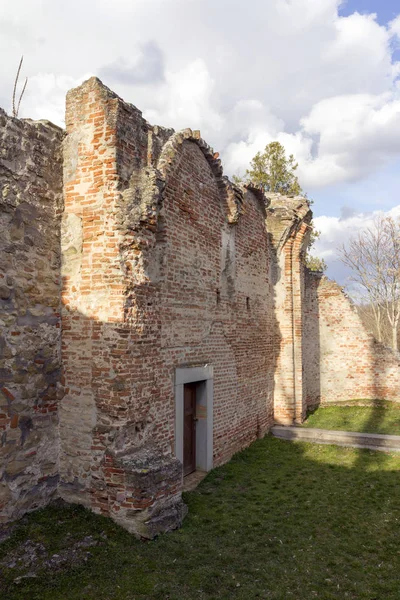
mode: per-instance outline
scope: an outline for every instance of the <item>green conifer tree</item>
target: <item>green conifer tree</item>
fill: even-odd
[[[250,164],[250,168],[246,172],[246,178],[265,192],[274,192],[286,195],[300,195],[302,190],[295,172],[298,166],[292,153],[287,159],[285,149],[277,140],[267,145],[263,152],[259,152],[255,155]]]

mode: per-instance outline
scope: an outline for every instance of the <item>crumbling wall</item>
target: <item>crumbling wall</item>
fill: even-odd
[[[269,430],[273,423],[274,372],[276,367],[276,356],[274,350],[274,334],[276,326],[276,316],[274,310],[274,293],[271,275],[271,246],[266,226],[267,213],[266,208],[267,200],[262,195],[248,190],[243,198],[243,211],[237,222],[236,233],[236,302],[231,305],[230,321],[234,324],[231,341],[233,346],[237,368],[237,404],[232,406],[232,419],[228,413],[224,414],[223,439],[228,452],[220,451],[224,461],[235,452],[251,443],[256,436],[261,437]],[[223,413],[226,400],[221,398],[221,412]]]
[[[177,143],[165,180],[166,184],[160,216],[163,234],[163,256],[160,277],[160,298],[161,338],[164,379],[160,371],[160,379],[163,383],[164,423],[170,423],[170,439],[173,444],[174,397],[172,383],[175,367],[194,364],[212,364],[214,369],[214,466],[221,464],[271,427],[273,415],[273,382],[274,356],[272,350],[272,336],[274,319],[270,273],[269,243],[265,225],[266,214],[264,201],[249,191],[242,197],[223,178],[219,161],[213,158],[213,151],[188,131],[184,140]]]
[[[400,401],[400,358],[388,348],[376,341],[363,325],[354,306],[337,283],[319,274],[308,272],[306,288],[304,351],[304,367],[306,383],[307,405],[313,407],[322,404],[357,399],[383,399]]]
[[[68,501],[81,503],[109,516],[135,534],[147,538],[181,525],[186,509],[182,501],[182,465],[177,456],[179,434],[177,373],[201,370],[209,404],[199,404],[199,420],[206,423],[207,469],[222,463],[268,430],[274,420],[284,423],[302,422],[307,406],[356,398],[400,399],[399,359],[365,332],[356,312],[335,282],[303,270],[303,260],[310,230],[311,211],[307,199],[273,194],[268,198],[250,185],[240,189],[224,178],[220,159],[195,130],[178,132],[148,125],[137,108],[124,102],[94,77],[67,95],[66,138],[60,129],[46,122],[18,121],[0,112],[0,501],[0,520],[9,520],[46,503],[58,493]],[[60,259],[62,255],[62,303],[60,307]],[[60,357],[60,311],[62,315],[62,340]]]
[[[304,328],[303,345],[305,393],[307,409],[311,409],[318,406],[321,401],[321,376],[320,353],[321,353],[320,342],[319,298],[317,293],[319,284],[321,280],[321,274],[306,269],[305,276],[305,289],[306,293],[304,307]]]
[[[274,348],[276,359],[274,374],[275,379],[274,398],[274,414],[275,422],[283,424],[301,423],[306,413],[306,398],[304,386],[303,367],[304,301],[305,294],[304,271],[304,254],[307,247],[310,230],[310,223],[312,215],[308,201],[302,197],[286,197],[279,194],[271,194],[267,218],[267,227],[271,240],[271,266],[274,288],[274,306],[276,317]]]
[[[65,210],[62,237],[63,265],[63,346],[62,351],[66,391],[60,410],[61,472],[60,494],[67,500],[84,503],[97,512],[110,516],[137,535],[145,538],[180,525],[184,512],[181,496],[181,473],[168,443],[170,423],[164,423],[164,438],[155,435],[154,416],[162,404],[156,372],[159,361],[159,321],[153,264],[146,256],[152,256],[157,218],[157,197],[159,183],[150,162],[157,157],[167,132],[160,128],[159,139],[134,106],[127,104],[94,78],[68,94],[66,119],[67,133],[64,155]]]
[[[148,125],[136,108],[124,102],[94,78],[67,95],[67,136],[65,146],[65,210],[62,239],[63,257],[63,357],[66,391],[60,413],[61,459],[61,494],[66,500],[81,502],[114,519],[139,536],[149,537],[179,525],[185,512],[181,499],[182,467],[175,457],[175,413],[174,380],[177,367],[211,363],[214,368],[214,465],[219,464],[267,430],[273,419],[273,357],[271,332],[274,320],[269,272],[269,249],[264,202],[249,192],[245,194],[222,177],[221,163],[197,132],[186,131],[179,133]]]
[[[61,393],[60,380],[60,223],[62,207],[62,158],[61,154],[62,130],[47,122],[33,122],[9,117],[0,109],[0,442],[0,522],[16,518],[28,511],[45,505],[56,493],[58,478],[58,464],[57,408]]]

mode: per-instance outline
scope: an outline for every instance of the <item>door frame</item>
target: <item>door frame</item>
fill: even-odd
[[[213,366],[207,364],[203,366],[189,367],[181,367],[175,369],[175,456],[183,463],[184,423],[184,385],[187,383],[197,383],[196,396],[196,415],[197,419],[196,430],[196,469],[204,471],[210,471],[213,467]]]

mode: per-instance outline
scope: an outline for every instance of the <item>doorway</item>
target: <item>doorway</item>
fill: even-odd
[[[183,466],[183,475],[185,476],[197,470],[206,472],[212,469],[213,465],[213,367],[209,365],[177,368],[175,372],[175,453]]]
[[[196,383],[188,383],[184,385],[184,437],[183,444],[184,448],[183,457],[183,475],[185,476],[196,470],[196,425],[197,421],[196,412]]]

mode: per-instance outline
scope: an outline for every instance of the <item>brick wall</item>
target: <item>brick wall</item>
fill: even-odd
[[[175,456],[175,372],[178,368],[213,365],[213,466],[219,465],[267,431],[274,419],[282,423],[302,422],[307,406],[356,398],[400,399],[399,361],[389,350],[376,343],[364,329],[353,307],[337,285],[316,274],[304,273],[303,260],[310,229],[311,211],[305,198],[263,194],[250,185],[240,189],[224,178],[220,159],[195,130],[174,131],[149,125],[138,109],[119,98],[94,77],[67,95],[66,134],[63,144],[64,211],[62,207],[61,145],[63,132],[50,124],[13,120],[0,111],[0,312],[0,432],[0,519],[8,520],[44,504],[58,493],[68,501],[81,503],[109,516],[138,536],[151,537],[180,525],[186,510],[181,498],[182,466]],[[60,259],[62,255],[62,300],[60,309]],[[60,311],[63,325],[60,357]]]
[[[303,355],[304,307],[304,253],[307,245],[310,228],[311,213],[308,202],[301,197],[287,198],[278,195],[270,195],[268,208],[267,227],[270,236],[272,249],[271,262],[274,286],[274,305],[277,325],[275,330],[274,349],[276,354],[274,400],[274,418],[276,423],[289,424],[302,421],[306,411],[306,397],[304,392],[303,363],[306,359]]]
[[[157,265],[155,260],[158,181],[149,161],[158,155],[161,143],[135,107],[126,104],[94,78],[67,96],[67,135],[64,153],[65,210],[62,240],[63,258],[63,336],[62,351],[66,391],[60,410],[61,480],[60,493],[66,500],[84,503],[96,511],[110,516],[138,535],[154,535],[153,521],[163,529],[179,525],[184,511],[180,496],[181,475],[170,452],[168,422],[163,431],[157,431],[154,415],[163,408],[158,379],[160,324],[157,303]],[[135,465],[143,463],[143,456],[147,457],[147,468],[160,483],[159,487],[134,478]],[[169,458],[160,463],[158,458],[169,451]],[[160,130],[161,141],[166,131]],[[160,468],[165,476],[160,478]],[[158,517],[164,511],[163,520]]]
[[[62,164],[61,145],[63,134],[59,128],[47,122],[22,121],[10,117],[0,109],[0,407],[0,523],[20,516],[28,511],[45,505],[56,493],[58,474],[57,406],[62,392],[60,381],[60,224],[62,206]]]
[[[304,365],[307,395],[307,405],[311,407],[320,404],[357,399],[375,399],[400,400],[400,359],[388,348],[377,342],[374,338],[364,327],[355,309],[338,284],[318,274],[308,272],[306,289],[304,351]]]
[[[67,136],[65,144],[65,210],[62,241],[63,257],[63,360],[66,388],[60,414],[62,496],[67,500],[80,502],[110,516],[138,535],[154,535],[153,523],[160,521],[160,513],[169,515],[162,529],[178,525],[185,511],[180,499],[181,471],[174,456],[174,376],[176,367],[205,363],[214,365],[214,464],[220,464],[269,428],[273,413],[273,355],[271,333],[274,323],[269,264],[269,250],[264,203],[249,191],[245,195],[223,178],[220,162],[198,133],[187,130],[178,134],[148,125],[134,106],[125,103],[94,78],[67,96]],[[135,465],[142,463],[146,456],[146,469],[164,469],[166,486],[163,490],[134,478]],[[163,467],[156,461],[163,455]]]
[[[174,402],[172,383],[175,368],[184,365],[205,363],[214,365],[214,465],[219,464],[229,459],[231,455],[264,433],[271,424],[273,408],[273,369],[272,334],[274,322],[269,266],[269,248],[265,222],[265,206],[250,191],[245,194],[239,216],[231,223],[224,194],[203,151],[195,141],[189,140],[183,142],[175,157],[173,166],[167,177],[162,209],[160,215],[163,225],[163,256],[160,278],[161,345],[165,377],[162,396],[167,410],[161,421],[170,423],[169,432],[171,446],[174,438],[173,424]]]

